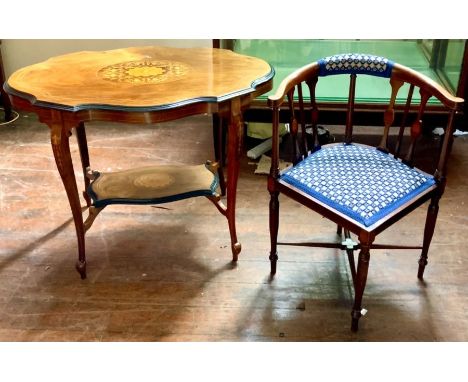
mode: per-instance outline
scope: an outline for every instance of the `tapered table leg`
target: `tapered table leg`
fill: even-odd
[[[218,172],[219,183],[222,197],[226,195],[226,184],[223,169],[225,165],[225,130],[223,124],[223,120],[218,114],[214,114],[212,118],[213,122],[213,132],[214,148],[215,160],[219,163]]]
[[[90,165],[88,149],[87,141],[86,137],[85,126],[83,122],[79,122],[81,123],[76,127],[76,135],[79,148],[80,156],[82,167],[84,179],[84,183],[85,189],[83,193],[83,196],[89,208],[91,205],[91,200],[88,194],[87,195],[87,190],[90,184],[90,180],[87,176],[87,169]]]
[[[69,142],[72,126],[66,126],[59,111],[52,111],[54,118],[49,124],[51,132],[51,143],[56,164],[66,191],[75,224],[78,244],[78,260],[76,264],[76,269],[80,274],[82,279],[86,278],[85,238],[85,234],[81,206],[70,151]]]
[[[237,239],[235,220],[236,196],[238,176],[239,176],[240,160],[242,152],[244,131],[242,122],[242,118],[239,99],[234,99],[231,103],[231,114],[229,123],[228,142],[228,161],[227,166],[228,170],[227,187],[227,211],[226,215],[229,227],[231,239],[231,247],[234,261],[238,261],[238,255],[241,251],[241,245]]]

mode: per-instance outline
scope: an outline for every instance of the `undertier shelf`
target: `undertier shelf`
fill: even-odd
[[[214,196],[219,183],[215,167],[208,163],[201,165],[186,166],[182,165],[166,165],[150,166],[115,172],[103,172],[93,171],[92,176],[93,180],[87,191],[92,200],[95,207],[100,208],[112,204],[159,204],[199,196]]]

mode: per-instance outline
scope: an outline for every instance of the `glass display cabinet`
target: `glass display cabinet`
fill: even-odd
[[[266,100],[269,95],[273,93],[284,78],[295,69],[324,57],[342,53],[364,53],[387,57],[393,61],[410,67],[424,74],[442,84],[455,95],[467,98],[467,85],[468,57],[467,40],[419,40],[413,39],[393,40],[286,40],[236,39],[238,40],[215,40],[214,45],[240,53],[261,58],[269,62],[276,71],[273,88],[270,92],[256,99],[249,114],[253,119],[262,119],[262,113],[266,119],[267,107]],[[371,76],[365,76],[356,87],[356,112],[359,120],[359,113],[365,112],[366,123],[370,125],[375,113],[376,123],[381,124],[381,108],[389,100],[388,86],[382,85]],[[338,76],[331,76],[317,86],[317,98],[321,109],[330,112],[327,119],[332,123],[340,123],[339,112],[348,99],[347,86],[341,86],[335,82],[345,80]],[[437,116],[439,108],[438,100],[430,99],[427,110],[431,113],[431,124],[438,125]],[[405,104],[407,92],[401,89],[401,98],[397,98],[397,104]],[[457,122],[458,128],[468,130],[468,127],[464,127],[463,119],[459,117]],[[415,95],[415,102],[419,95]]]
[[[463,92],[459,92],[459,87],[463,87],[463,83],[459,82],[464,79],[461,77],[465,51],[466,40],[459,39],[457,40],[419,40],[419,45],[426,58],[430,68],[433,72],[435,74],[434,79],[444,84],[446,88],[458,96],[463,97]]]

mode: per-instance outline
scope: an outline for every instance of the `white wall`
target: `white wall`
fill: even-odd
[[[178,39],[156,40],[158,39],[147,40],[139,39],[129,40],[125,40],[79,39],[28,40],[4,39],[1,44],[1,48],[6,78],[19,68],[43,61],[53,56],[77,51],[90,50],[108,50],[136,46],[159,45],[179,47],[212,47],[212,40],[208,39],[188,40]]]

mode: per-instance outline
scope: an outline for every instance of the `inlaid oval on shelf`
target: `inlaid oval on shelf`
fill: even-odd
[[[109,204],[119,203],[132,204],[155,204],[197,196],[210,196],[215,194],[218,186],[218,176],[205,165],[186,166],[182,165],[160,165],[144,167],[116,172],[100,173],[90,186],[88,192],[93,200],[96,207],[102,207]]]
[[[157,189],[169,187],[170,185],[174,183],[175,179],[174,177],[167,173],[152,173],[148,174],[143,174],[135,177],[132,184],[138,188],[146,188]]]

